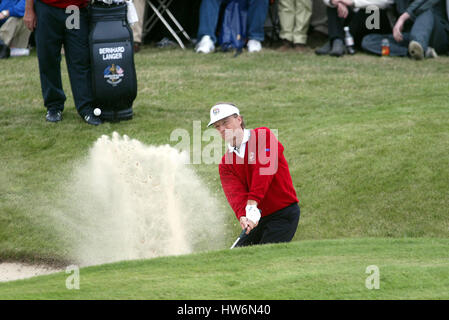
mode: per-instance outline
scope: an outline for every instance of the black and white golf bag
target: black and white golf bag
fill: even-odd
[[[100,117],[106,121],[118,121],[131,119],[133,115],[132,105],[137,93],[137,82],[133,52],[133,38],[132,31],[127,20],[127,4],[123,1],[114,4],[112,0],[106,0],[102,1],[95,1],[90,7],[90,32],[89,36],[93,85],[94,103],[93,108],[98,108],[102,111]]]

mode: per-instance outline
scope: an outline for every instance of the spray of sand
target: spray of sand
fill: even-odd
[[[113,132],[112,137],[104,136],[99,138],[89,152],[87,159],[75,169],[73,177],[64,193],[63,202],[57,215],[72,246],[71,250],[75,260],[82,265],[90,265],[132,259],[150,258],[158,256],[184,254],[199,251],[223,248],[224,229],[223,222],[223,210],[205,186],[185,160],[186,155],[169,146],[147,146],[140,142]]]

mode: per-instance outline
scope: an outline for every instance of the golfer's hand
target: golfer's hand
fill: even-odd
[[[32,31],[36,28],[37,24],[37,18],[35,13],[34,8],[26,8],[25,13],[23,19],[23,21],[26,27],[31,31]]]
[[[240,218],[240,224],[242,228],[242,230],[247,230],[246,233],[247,234],[259,224],[257,223],[255,223],[248,219],[244,216]]]

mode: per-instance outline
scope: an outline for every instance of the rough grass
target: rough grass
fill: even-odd
[[[310,240],[277,245],[268,245],[217,251],[183,256],[158,258],[142,261],[131,261],[85,268],[79,270],[79,290],[66,288],[66,280],[73,274],[61,273],[0,284],[0,299],[200,299],[204,300],[253,299],[448,299],[449,273],[449,239],[392,239],[364,238],[366,239]],[[374,274],[366,268],[373,265],[379,268],[379,288],[367,289],[366,279]]]
[[[282,53],[267,49],[261,54],[242,54],[237,59],[228,54],[197,55],[191,51],[144,49],[136,58],[139,93],[134,105],[135,116],[132,121],[91,127],[83,123],[74,108],[65,66],[63,66],[63,80],[67,98],[63,122],[56,124],[45,123],[35,52],[30,57],[2,60],[1,89],[0,103],[0,260],[43,261],[54,263],[70,260],[66,246],[55,231],[49,214],[54,200],[65,196],[60,191],[77,161],[81,160],[99,136],[117,131],[148,144],[177,144],[170,140],[170,134],[176,127],[192,132],[193,121],[201,120],[205,129],[210,106],[217,101],[234,101],[240,108],[248,127],[267,126],[278,131],[300,201],[302,214],[295,240],[361,237],[428,237],[447,238],[449,226],[449,165],[449,125],[447,72],[449,61],[447,57],[421,62],[398,58],[380,58],[361,54],[344,58],[318,57],[311,52],[306,54]],[[216,165],[195,165],[195,169],[216,196],[225,201],[220,185]],[[239,231],[233,213],[228,208],[230,244]]]

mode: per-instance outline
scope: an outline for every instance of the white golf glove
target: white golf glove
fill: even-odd
[[[257,205],[247,205],[245,209],[246,211],[246,215],[247,219],[251,220],[254,224],[257,224],[259,221],[261,217],[261,215],[260,211],[257,207]]]

